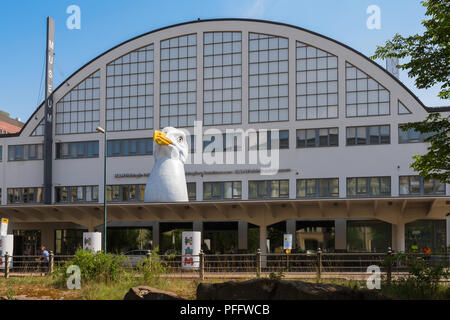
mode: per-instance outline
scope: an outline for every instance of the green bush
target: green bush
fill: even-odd
[[[385,291],[390,294],[403,299],[425,299],[448,298],[450,295],[450,290],[440,283],[441,280],[448,279],[450,275],[448,268],[448,262],[445,258],[440,261],[432,261],[430,256],[426,258],[415,255],[408,255],[403,253],[399,253],[389,257],[388,256],[384,262],[385,265],[393,265],[397,263],[406,267],[409,274],[406,276],[393,279],[390,284],[386,287]]]
[[[158,254],[158,248],[155,248],[152,252],[150,258],[146,257],[144,258],[138,263],[137,268],[138,273],[142,274],[143,277],[146,282],[155,282],[153,281],[159,282],[161,274],[166,273],[167,269],[164,262],[160,258]]]
[[[124,255],[105,254],[101,251],[97,253],[80,249],[76,251],[76,252],[72,260],[67,261],[61,265],[56,267],[54,275],[58,282],[59,282],[64,286],[70,274],[66,273],[67,268],[71,265],[77,265],[80,269],[81,282],[90,282],[88,281],[101,282],[118,281],[129,275],[127,272],[125,265],[126,260]]]

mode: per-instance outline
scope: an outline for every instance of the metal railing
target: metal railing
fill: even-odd
[[[360,274],[367,278],[367,271],[369,266],[377,265],[387,281],[391,281],[393,277],[408,273],[408,259],[420,260],[430,266],[444,264],[448,271],[450,267],[450,254],[446,253],[429,255],[413,253],[405,254],[403,259],[393,259],[394,254],[390,249],[385,253],[323,253],[320,249],[315,253],[267,254],[263,255],[258,248],[257,254],[205,254],[201,251],[199,255],[190,256],[192,264],[183,267],[184,256],[178,255],[160,255],[156,257],[152,256],[150,250],[145,258],[152,263],[159,263],[164,274],[168,276],[196,278],[203,279],[207,277],[234,278],[249,278],[265,276],[284,277],[312,277],[320,279],[324,277],[340,277],[344,275],[353,276]],[[43,256],[11,256],[7,254],[2,257],[3,261],[0,265],[4,267],[4,275],[7,279],[9,276],[46,275],[53,273],[56,267],[62,266],[66,261],[71,260],[74,256],[66,255],[55,255],[50,251],[48,263]],[[138,265],[127,260],[124,267],[139,272]]]

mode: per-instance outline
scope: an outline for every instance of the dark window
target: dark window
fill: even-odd
[[[445,195],[446,189],[446,185],[435,179],[425,179],[420,176],[400,176],[399,181],[400,195]]]
[[[58,203],[77,203],[94,202],[98,202],[98,186],[63,186],[59,187],[55,187],[55,201]]]
[[[203,200],[222,199],[241,199],[241,181],[233,181],[231,182],[203,182]]]
[[[368,197],[387,196],[391,196],[391,178],[388,176],[384,177],[363,177],[347,178],[347,197]]]
[[[144,201],[145,191],[145,184],[140,184],[136,185],[133,184],[129,185],[107,185],[107,201],[116,202],[139,202]]]
[[[347,138],[346,136],[347,146],[356,145],[369,145],[386,144],[390,144],[390,125],[378,125],[376,126],[354,127],[347,127],[346,130]]]
[[[266,137],[263,137],[264,131],[254,132],[249,133],[248,142],[248,150],[272,150],[272,143],[275,139],[276,134],[272,135],[272,131],[267,129],[266,133]],[[278,149],[289,149],[289,130],[278,130]],[[256,146],[250,145],[250,135],[251,135],[252,142],[256,142]]]
[[[399,125],[399,143],[409,143],[424,142],[426,138],[427,138],[435,134],[434,132],[428,133],[423,133],[423,134],[418,131],[414,130],[416,129],[411,129],[405,130],[401,128],[401,125]]]
[[[189,201],[195,201],[196,199],[196,183],[194,182],[189,182],[187,183],[188,197]]]
[[[297,129],[296,134],[296,144],[297,148],[323,147],[338,146],[338,128],[322,128],[318,129]]]
[[[320,179],[297,179],[297,197],[301,198],[306,197],[339,197],[339,178],[322,178]]]
[[[98,158],[98,141],[81,141],[83,142],[78,142],[56,143],[56,159],[64,159],[87,158]]]
[[[260,181],[249,181],[249,199],[268,198],[289,198],[289,180],[262,180]]]
[[[8,161],[34,160],[42,160],[43,158],[43,144],[32,144],[28,145],[12,145],[8,146]]]
[[[107,156],[110,157],[128,156],[141,155],[153,155],[153,138],[141,138],[139,139],[130,139],[112,140],[108,140],[107,145]]]
[[[42,198],[42,194],[43,188],[39,187],[27,187],[23,188],[9,188],[7,189],[8,199],[8,204],[31,203],[40,203],[44,200]]]

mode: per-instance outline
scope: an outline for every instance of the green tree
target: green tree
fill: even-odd
[[[433,113],[428,116],[424,122],[420,122],[410,123],[402,125],[403,130],[413,129],[425,134],[432,134],[424,140],[430,143],[427,154],[422,155],[414,155],[412,159],[416,160],[410,166],[423,177],[437,179],[444,183],[450,183],[450,117],[442,117],[437,113]]]
[[[382,46],[378,46],[372,59],[400,58],[411,58],[406,62],[397,66],[401,69],[408,70],[408,76],[415,79],[415,85],[421,89],[426,89],[438,84],[442,85],[438,96],[442,99],[449,99],[450,93],[450,2],[446,0],[428,0],[420,2],[427,8],[426,15],[428,19],[423,20],[422,24],[425,28],[423,35],[416,34],[406,37],[396,34]],[[434,178],[450,184],[450,136],[449,117],[442,117],[437,113],[432,113],[423,122],[411,123],[402,126],[403,130],[412,129],[429,135],[425,141],[430,143],[427,155],[415,155],[411,167],[425,178]]]

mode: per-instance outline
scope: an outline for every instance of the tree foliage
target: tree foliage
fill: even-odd
[[[424,122],[418,122],[405,124],[400,127],[404,130],[413,129],[422,133],[434,133],[425,139],[425,141],[431,143],[428,147],[428,154],[412,156],[415,161],[410,166],[423,177],[437,179],[444,183],[450,183],[450,124],[449,117],[443,117],[438,113],[433,113],[428,116]]]
[[[426,15],[428,19],[423,20],[422,24],[425,28],[423,35],[416,34],[406,37],[397,34],[383,46],[378,46],[372,59],[381,58],[410,58],[409,62],[399,64],[398,68],[408,71],[408,76],[415,79],[415,85],[421,89],[426,89],[441,83],[441,89],[438,95],[442,99],[450,99],[450,0],[427,0],[420,3],[427,8]],[[449,117],[442,117],[437,113],[431,113],[424,122],[410,123],[401,127],[405,129],[413,129],[425,134],[433,134],[424,141],[430,142],[427,155],[415,155],[411,167],[423,177],[438,179],[442,182],[450,183],[450,138]]]
[[[427,8],[426,15],[430,19],[423,20],[422,24],[426,29],[422,35],[416,34],[408,37],[404,37],[397,33],[392,39],[386,42],[384,46],[377,46],[375,53],[371,58],[374,59],[379,58],[383,59],[395,57],[398,58],[405,58],[410,57],[410,61],[397,66],[403,70],[408,70],[408,76],[415,79],[415,85],[421,89],[427,89],[437,84],[441,84],[441,89],[439,95],[441,99],[448,99],[450,96],[450,23],[450,1],[446,0],[428,0],[422,1],[422,5]]]

